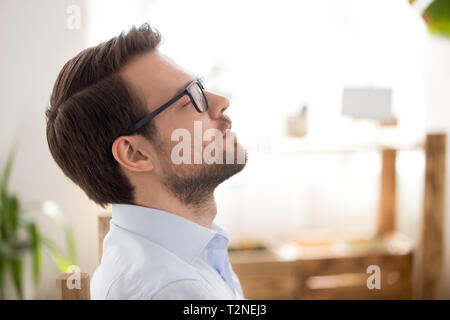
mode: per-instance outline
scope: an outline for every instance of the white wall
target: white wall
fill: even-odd
[[[0,129],[0,163],[3,167],[7,153],[14,137],[20,136],[20,143],[11,178],[11,189],[17,192],[21,199],[26,202],[34,200],[55,200],[67,215],[74,230],[81,269],[90,273],[94,270],[97,260],[96,215],[101,209],[88,200],[81,190],[65,177],[50,155],[46,139],[44,113],[53,84],[60,69],[67,60],[85,47],[86,22],[84,0],[71,1],[49,0],[1,0],[0,5]],[[36,298],[51,298],[54,293],[54,280],[59,271],[46,259],[41,283]],[[66,7],[76,3],[81,9],[81,29],[69,30],[66,26]],[[47,218],[42,216],[38,219],[43,232],[60,243],[64,243],[61,233],[57,233],[55,224]],[[30,290],[27,297],[32,298]]]

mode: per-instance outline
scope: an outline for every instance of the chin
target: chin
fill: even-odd
[[[233,150],[234,151],[230,152],[226,150],[224,151],[223,158],[224,164],[229,164],[227,165],[233,164],[240,165],[244,164],[245,165],[247,161],[247,152],[245,148],[239,143],[236,140],[234,144]],[[227,155],[233,157],[233,161],[230,163],[227,162]],[[239,160],[238,158],[239,155]]]

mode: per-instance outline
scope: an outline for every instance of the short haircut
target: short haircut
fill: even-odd
[[[132,125],[146,114],[147,110],[144,99],[121,76],[119,72],[128,61],[137,56],[156,49],[161,39],[160,33],[145,23],[138,28],[134,26],[128,31],[96,46],[84,50],[65,64],[57,78],[50,99],[50,104],[45,113],[47,139],[50,151],[54,159],[66,176],[79,186],[89,198],[104,208],[111,203],[123,203],[134,204],[134,188],[112,155],[112,144],[117,137],[125,133]],[[151,140],[156,131],[155,126],[150,123],[136,132]]]

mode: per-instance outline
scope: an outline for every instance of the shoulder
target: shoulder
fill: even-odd
[[[212,300],[221,299],[217,292],[216,292],[208,285],[204,281],[191,279],[184,279],[180,280],[174,281],[167,284],[152,295],[148,297],[148,299],[155,300]]]
[[[107,300],[218,300],[224,298],[214,291],[204,280],[192,279],[180,279],[167,283],[156,290],[150,290],[134,279],[129,278],[127,275],[121,275],[114,280],[103,295],[99,295],[95,291],[91,291],[91,298],[94,300],[102,299]]]
[[[164,248],[139,236],[129,233],[125,235],[118,231],[114,230],[106,236],[103,244],[104,248],[101,264],[99,265],[92,278],[91,285],[91,295],[92,299],[147,299],[163,288],[169,286],[169,284],[184,281],[196,281],[200,282],[202,278],[199,274],[197,269]]]

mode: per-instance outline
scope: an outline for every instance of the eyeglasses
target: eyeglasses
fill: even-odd
[[[198,79],[189,84],[183,91],[155,110],[141,119],[131,127],[128,131],[126,135],[131,135],[135,133],[146,124],[160,113],[166,109],[184,96],[188,95],[190,99],[196,110],[200,113],[202,113],[208,110],[208,103],[204,91],[206,88],[202,80]]]

